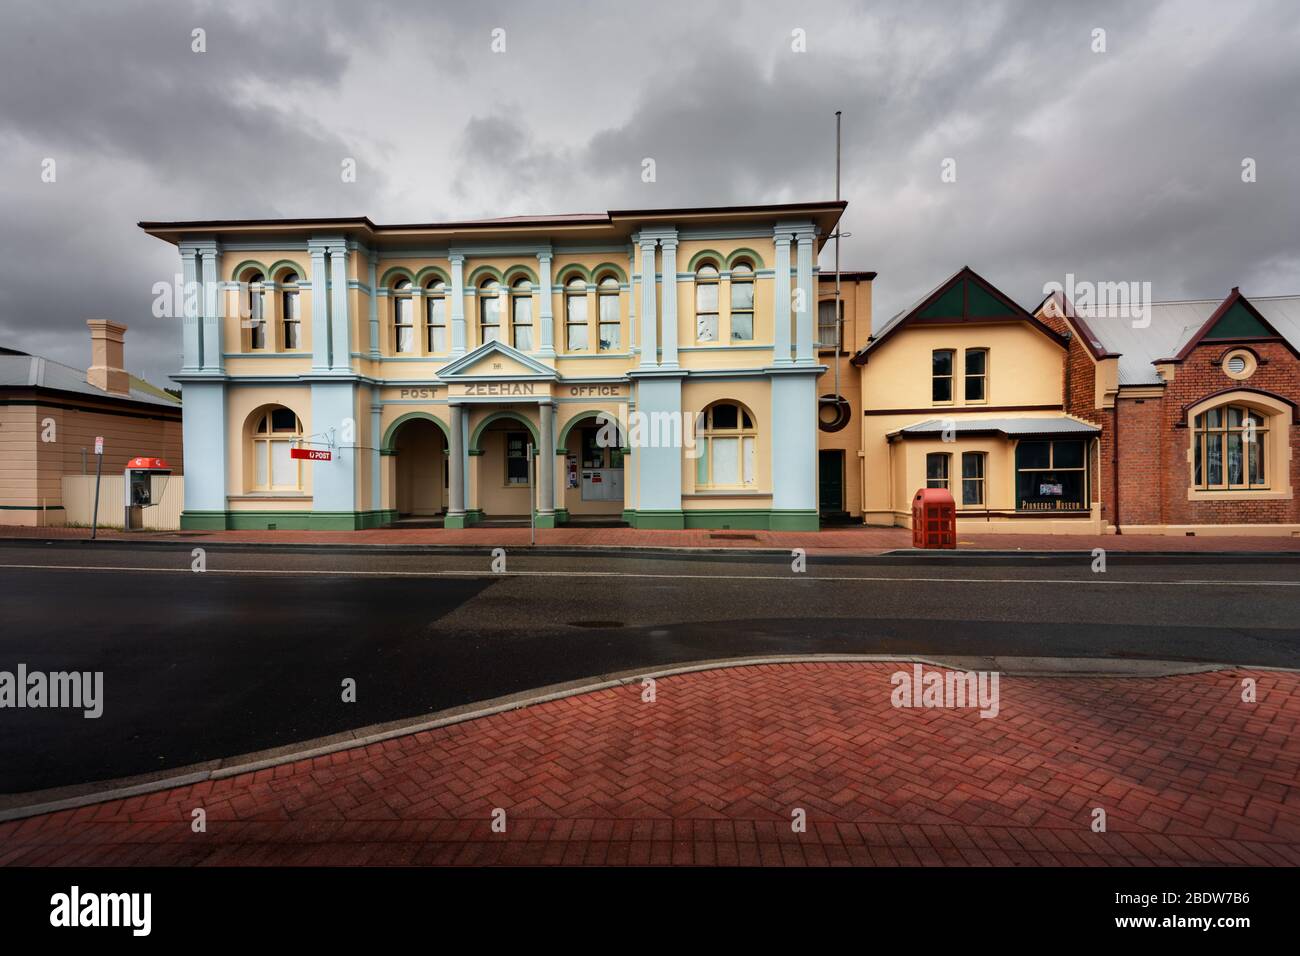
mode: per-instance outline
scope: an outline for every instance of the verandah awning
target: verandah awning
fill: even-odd
[[[993,418],[977,419],[937,418],[916,423],[890,433],[887,438],[925,438],[941,436],[946,433],[967,437],[997,435],[1009,438],[1042,438],[1065,437],[1085,438],[1096,436],[1102,432],[1100,427],[1063,416],[1053,417]]]

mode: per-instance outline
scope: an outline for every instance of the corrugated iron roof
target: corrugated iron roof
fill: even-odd
[[[1050,417],[1007,417],[976,419],[930,419],[907,426],[893,433],[913,437],[942,434],[947,429],[958,435],[997,433],[1010,437],[1020,437],[1042,435],[1077,434],[1081,436],[1101,433],[1101,428],[1095,425],[1064,416]]]
[[[48,359],[23,353],[0,354],[0,387],[12,387],[43,388],[103,398],[116,398],[177,409],[181,403],[163,391],[159,396],[161,390],[132,375],[128,395],[113,395],[88,383],[86,372]]]

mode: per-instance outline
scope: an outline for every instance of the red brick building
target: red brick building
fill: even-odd
[[[1035,312],[1040,321],[1070,336],[1064,383],[1068,413],[1102,426],[1095,471],[1105,527],[1124,533],[1209,534],[1300,534],[1300,506],[1293,492],[1300,483],[1300,457],[1293,453],[1300,435],[1300,296],[1246,298],[1236,287],[1225,299],[1151,303],[1142,313],[1077,309],[1059,293],[1047,297]]]

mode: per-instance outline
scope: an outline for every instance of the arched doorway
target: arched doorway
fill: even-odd
[[[625,508],[624,457],[627,440],[625,432],[612,421],[612,413],[592,412],[570,420],[562,429],[559,444],[565,451],[559,486],[562,490],[563,513],[567,521],[574,524],[620,522]]]
[[[536,458],[540,449],[538,426],[526,410],[512,410],[495,411],[481,420],[471,434],[469,453],[471,457],[471,483],[473,487],[473,509],[479,513],[482,521],[525,524],[529,519],[531,506],[528,449],[531,444]],[[534,472],[533,483],[538,480]]]
[[[446,512],[448,496],[447,487],[448,472],[447,447],[442,432],[433,421],[425,418],[413,418],[400,424],[393,436],[392,446],[395,457],[395,507],[399,517],[431,517]]]

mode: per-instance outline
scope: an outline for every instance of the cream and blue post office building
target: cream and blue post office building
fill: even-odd
[[[650,210],[384,226],[365,218],[144,222],[144,231],[177,247],[184,284],[203,293],[185,297],[179,318],[186,472],[183,527],[199,529],[356,529],[386,525],[404,516],[440,518],[451,528],[534,512],[541,527],[600,516],[645,528],[813,529],[819,525],[819,379],[828,369],[818,348],[818,255],[843,211],[842,203]],[[664,440],[674,422],[690,422],[685,439]],[[293,449],[328,452],[327,460],[303,459]]]

